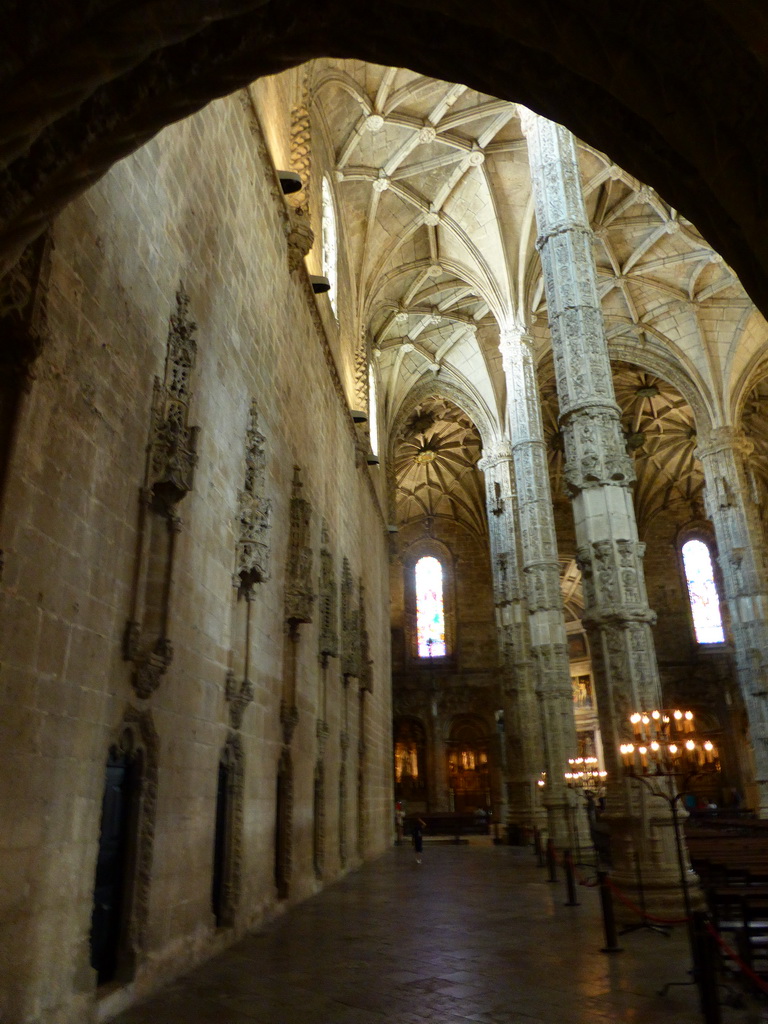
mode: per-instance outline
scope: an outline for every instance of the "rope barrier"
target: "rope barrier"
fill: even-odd
[[[732,948],[726,943],[712,924],[708,920],[705,925],[708,932],[715,940],[728,958],[732,960],[739,970],[744,974],[765,993],[768,993],[768,984],[756,974],[752,968],[744,962]]]
[[[586,887],[596,887],[600,884],[598,879],[592,880],[589,879],[581,873],[575,863],[573,865],[574,872],[577,878],[579,885]]]
[[[688,924],[691,919],[686,917],[682,918],[674,919],[663,918],[659,916],[650,914],[634,903],[608,878],[607,883],[610,888],[622,903],[641,917],[655,923],[670,925]]]
[[[712,936],[725,954],[747,978],[751,980],[762,992],[768,994],[768,983],[761,978],[729,945],[722,937],[710,921],[705,921],[706,931]],[[662,917],[648,913],[632,901],[612,882],[610,878],[606,878],[607,885],[622,903],[642,918],[654,923],[670,925],[690,924],[691,919],[687,917],[671,919]],[[600,885],[600,879],[591,881],[578,871],[572,857],[570,857],[571,865],[580,885],[587,887],[596,887]],[[553,849],[553,859],[561,865],[565,865],[565,857],[559,857]]]
[[[649,913],[630,900],[609,878],[607,881],[609,886],[621,902],[640,916],[654,923],[672,925],[688,924],[691,919],[687,917],[671,919],[672,918],[663,918]],[[572,860],[573,867],[580,885],[587,887],[595,887],[599,886],[599,880],[589,881],[578,870]],[[553,849],[553,858],[559,865],[564,865],[565,859],[558,856],[557,851]]]

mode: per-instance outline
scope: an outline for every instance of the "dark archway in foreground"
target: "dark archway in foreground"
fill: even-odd
[[[624,5],[606,0],[550,0],[535,5],[519,0],[472,5],[462,0],[427,0],[365,4],[339,0],[296,0],[291,4],[253,0],[150,0],[140,3],[93,0],[88,6],[60,0],[32,0],[26,5],[7,4],[0,58],[0,162],[0,249],[7,265],[64,204],[97,180],[115,161],[137,149],[161,128],[257,78],[324,54],[402,66],[523,103],[561,122],[654,188],[689,217],[736,271],[754,300],[768,312],[768,149],[768,12],[754,0],[669,0],[663,5],[642,0]]]

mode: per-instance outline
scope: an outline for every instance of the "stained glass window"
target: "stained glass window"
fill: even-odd
[[[443,598],[443,576],[441,564],[434,556],[424,556],[417,563],[415,569],[418,653],[419,657],[444,657],[446,653],[444,603]]]
[[[336,302],[338,247],[336,218],[332,192],[328,178],[323,178],[321,191],[322,207],[322,269],[330,284],[328,295],[333,312],[337,317],[337,306]]]
[[[725,639],[717,591],[714,579],[713,568],[709,548],[705,543],[699,540],[692,540],[685,543],[682,548],[683,559],[696,639],[701,644],[723,643]]]

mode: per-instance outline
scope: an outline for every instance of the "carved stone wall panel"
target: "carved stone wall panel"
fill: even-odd
[[[359,605],[355,608],[354,599],[354,583],[349,562],[345,556],[342,567],[341,600],[341,668],[343,676],[347,679],[352,678],[359,678],[362,670],[360,641],[360,614]]]
[[[194,333],[197,328],[189,313],[189,298],[180,287],[170,319],[163,380],[154,379],[151,422],[144,482],[141,492],[135,580],[131,615],[124,634],[124,658],[134,663],[133,685],[138,696],[146,700],[157,688],[172,660],[173,648],[168,634],[173,597],[176,538],[182,527],[177,507],[193,486],[199,428],[190,426],[188,421],[192,394],[192,379],[197,349]]]
[[[312,572],[313,557],[311,543],[311,530],[312,504],[302,496],[301,471],[297,465],[294,469],[293,487],[290,505],[290,522],[289,545],[285,605],[285,620],[293,625],[312,622],[312,607],[314,599]]]
[[[339,656],[338,617],[338,592],[332,554],[328,547],[329,539],[327,524],[323,523],[322,546],[320,553],[320,574],[318,590],[319,640],[319,655],[321,660]]]
[[[249,410],[244,452],[245,468],[243,487],[238,493],[237,527],[238,531],[236,573],[241,588],[249,588],[255,583],[264,582],[270,578],[269,561],[269,534],[271,523],[272,504],[266,493],[266,469],[265,438],[258,428],[258,413],[256,403],[252,401]]]
[[[358,632],[359,660],[360,666],[358,679],[360,690],[369,693],[373,693],[373,663],[370,657],[369,635],[366,623],[365,590],[361,578],[359,584],[358,617]]]

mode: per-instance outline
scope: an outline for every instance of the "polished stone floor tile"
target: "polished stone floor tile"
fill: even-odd
[[[622,938],[624,952],[611,957],[600,952],[603,942],[598,898],[595,889],[579,889],[579,907],[565,907],[564,885],[548,883],[529,850],[488,844],[427,844],[422,865],[416,865],[408,847],[397,847],[304,903],[144,1003],[118,1016],[114,1024],[619,1024],[700,1024],[702,1018],[692,986],[675,986],[663,998],[657,992],[666,981],[687,981],[689,964],[686,935],[679,927],[669,939],[646,930]],[[768,1007],[751,1003],[745,1008],[722,1007],[722,1024],[761,1024],[768,1021]]]

